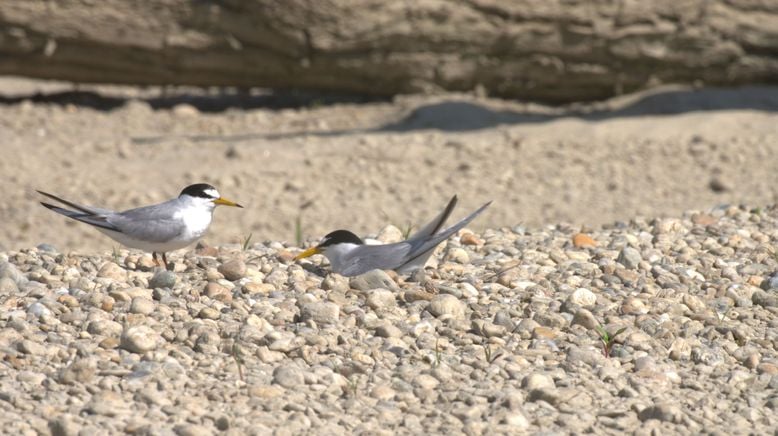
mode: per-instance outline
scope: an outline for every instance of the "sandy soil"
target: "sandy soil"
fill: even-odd
[[[251,233],[254,240],[295,240],[295,220],[300,217],[304,237],[318,237],[338,227],[371,234],[390,223],[400,227],[424,222],[444,206],[450,195],[459,194],[460,202],[455,219],[486,201],[494,200],[493,206],[471,226],[476,230],[523,224],[531,227],[560,222],[593,227],[638,216],[664,216],[726,204],[766,205],[778,202],[778,88],[750,88],[735,90],[695,90],[670,88],[589,106],[555,108],[462,95],[400,97],[391,102],[354,102],[322,96],[274,95],[258,92],[241,94],[183,89],[138,89],[123,87],[74,87],[64,84],[7,78],[0,80],[0,171],[4,198],[0,205],[0,249],[16,249],[48,242],[63,251],[109,250],[116,244],[92,229],[49,212],[38,204],[35,189],[50,191],[77,202],[122,209],[160,201],[176,195],[187,184],[203,181],[214,183],[224,196],[247,205],[244,210],[219,209],[207,241],[212,244],[236,243]]]

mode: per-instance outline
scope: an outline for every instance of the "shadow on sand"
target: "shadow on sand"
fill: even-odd
[[[183,92],[175,89],[170,92],[162,91],[153,96],[128,96],[104,94],[91,89],[81,90],[71,90],[44,92],[36,92],[28,95],[0,96],[0,104],[12,105],[27,101],[35,103],[52,104],[64,106],[70,105],[104,111],[110,111],[120,108],[130,101],[143,101],[153,109],[170,109],[180,104],[188,104],[205,113],[217,113],[232,109],[246,110],[255,109],[283,109],[324,106],[347,103],[358,104],[385,101],[389,101],[388,97],[381,99],[368,96],[297,91],[274,90],[248,91],[230,89],[220,90],[216,92]]]
[[[550,109],[548,113],[519,112],[515,110],[495,110],[477,103],[466,101],[447,101],[417,107],[401,120],[384,126],[377,130],[401,132],[423,129],[434,129],[456,132],[477,130],[491,128],[501,125],[548,122],[556,119],[573,117],[589,121],[597,121],[615,118],[646,116],[674,115],[692,112],[728,110],[751,110],[773,112],[778,111],[778,87],[744,87],[742,88],[711,88],[694,90],[686,89],[661,90],[617,98],[602,103],[582,104]]]
[[[778,111],[778,86],[749,86],[737,88],[705,88],[675,87],[659,88],[600,102],[574,104],[556,107],[523,105],[517,102],[490,100],[479,101],[468,97],[434,98],[435,102],[418,106],[399,119],[381,126],[361,129],[333,130],[306,130],[278,133],[249,132],[236,135],[192,135],[184,138],[194,142],[241,142],[259,139],[272,140],[309,135],[322,137],[387,132],[406,132],[429,129],[451,132],[462,132],[493,128],[497,126],[547,122],[562,118],[576,118],[588,121],[596,121],[628,117],[674,115],[692,112],[730,110]],[[73,105],[108,111],[118,108],[132,100],[146,101],[153,109],[168,109],[185,102],[203,112],[219,112],[231,109],[260,109],[308,108],[338,104],[360,104],[390,101],[371,97],[297,91],[267,90],[253,92],[234,90],[219,92],[175,93],[141,97],[104,95],[92,90],[87,91],[71,90],[9,97],[0,96],[0,104],[15,104],[27,100],[38,103]],[[159,142],[170,138],[164,137],[133,138],[133,142],[141,144]]]

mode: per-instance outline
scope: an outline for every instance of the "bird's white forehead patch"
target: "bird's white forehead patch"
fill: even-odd
[[[216,189],[207,189],[203,191],[206,195],[207,195],[214,198],[219,198],[220,196],[220,195]]]

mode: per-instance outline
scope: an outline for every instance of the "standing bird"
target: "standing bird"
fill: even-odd
[[[99,208],[82,206],[42,191],[36,191],[75,210],[67,209],[44,202],[40,203],[51,210],[68,217],[93,226],[106,235],[125,246],[151,252],[154,260],[158,265],[157,254],[160,253],[166,269],[168,267],[166,252],[183,248],[197,241],[206,233],[212,220],[213,212],[217,205],[222,205],[243,208],[239,204],[223,198],[213,186],[203,183],[197,183],[189,186],[182,190],[178,197],[158,204],[136,208],[120,212]]]
[[[411,273],[424,266],[438,244],[447,239],[470,222],[490,205],[490,201],[451,227],[441,230],[442,226],[453,210],[458,198],[454,196],[443,211],[428,224],[406,240],[398,243],[378,245],[367,245],[355,234],[347,230],[336,230],[326,235],[318,245],[302,252],[294,259],[298,260],[317,254],[322,254],[330,261],[331,270],[344,276],[356,276],[374,269],[394,270],[400,273]]]

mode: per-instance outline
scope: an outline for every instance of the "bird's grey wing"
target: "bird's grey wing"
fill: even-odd
[[[339,272],[342,276],[354,276],[359,275],[374,269],[392,270],[402,265],[405,261],[411,248],[410,244],[403,242],[398,243],[379,245],[363,245],[355,249],[349,254],[349,258],[345,260],[343,266]]]
[[[457,196],[454,195],[442,212],[426,225],[407,239],[419,239],[431,236],[438,232],[451,214],[457,203]]]
[[[134,238],[150,242],[156,242],[160,243],[169,241],[180,235],[185,229],[185,224],[181,219],[177,219],[174,215],[174,211],[168,201],[160,204],[136,208],[113,214],[108,217],[108,221],[122,233]]]
[[[413,264],[417,264],[423,259],[425,264],[427,259],[431,255],[435,247],[443,241],[447,239],[468,224],[486,209],[492,202],[490,201],[482,206],[472,213],[455,224],[431,237],[426,239],[408,240],[407,242],[412,246],[407,260],[403,265]]]
[[[97,227],[108,230],[119,231],[106,218],[115,212],[100,208],[83,206],[63,199],[52,194],[41,191],[36,191],[39,193],[76,210],[67,209],[44,202],[40,202],[43,206],[55,212],[75,220]]]
[[[116,214],[128,219],[136,221],[151,220],[164,220],[173,219],[177,209],[177,199],[173,199],[157,204],[146,206],[144,206],[119,212]]]

